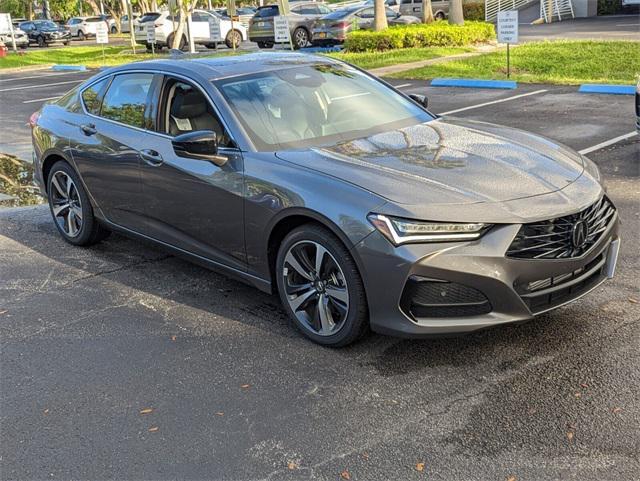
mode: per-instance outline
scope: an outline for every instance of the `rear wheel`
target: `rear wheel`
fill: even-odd
[[[47,183],[48,199],[51,213],[57,229],[64,239],[71,244],[82,246],[87,246],[98,242],[109,235],[110,231],[101,226],[95,218],[91,204],[77,174],[71,166],[65,161],[59,161],[53,165],[50,171]]]
[[[294,30],[292,41],[293,39],[293,45],[295,49],[305,48],[309,42],[309,34],[306,29],[302,27],[299,27]]]
[[[268,42],[257,42],[258,47],[261,49],[265,49],[272,48],[273,46],[273,44]]]
[[[111,29],[111,34],[116,34],[117,32],[117,28],[114,26],[112,26]]]
[[[225,41],[226,46],[229,48],[236,48],[240,46],[242,40],[242,36],[240,32],[239,31],[234,29],[235,30],[230,30],[227,34]]]
[[[79,40],[84,41],[86,37],[83,31],[81,30],[78,31],[78,36]]]
[[[37,43],[38,47],[42,47],[41,48],[46,46],[46,43],[44,37],[41,35],[37,37]]]
[[[445,18],[445,16],[443,12],[439,12],[435,15],[435,19],[438,20],[444,20]]]
[[[182,36],[179,43],[178,48],[180,50],[184,50],[186,46],[187,42],[185,36]],[[169,49],[173,49],[174,36],[172,33],[167,39],[167,46]]]
[[[320,226],[309,224],[297,228],[287,235],[280,246],[276,262],[277,284],[280,298],[291,320],[304,335],[319,344],[337,347],[345,346],[355,341],[368,331],[368,316],[366,298],[362,281],[354,260],[340,240],[328,230]]]

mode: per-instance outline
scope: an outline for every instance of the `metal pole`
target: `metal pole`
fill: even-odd
[[[507,43],[507,78],[510,79],[510,45],[511,44]]]

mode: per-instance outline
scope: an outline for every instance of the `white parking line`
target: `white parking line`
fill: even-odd
[[[84,81],[84,79],[76,80],[60,82],[45,84],[25,86],[15,87],[3,89],[0,89],[0,92],[4,92],[11,91],[27,89],[40,88],[59,85],[75,83],[79,83]]]
[[[601,143],[595,145],[581,150],[580,149],[579,153],[584,155],[601,149],[607,147],[616,143],[630,138],[638,134],[637,130],[626,134],[622,135]]]
[[[395,85],[394,87],[398,89],[403,88],[405,88],[413,85],[410,83],[404,83],[406,84]]]
[[[61,98],[61,96],[55,96],[53,97],[44,98],[40,99],[37,99],[25,101],[21,102],[24,104],[39,102],[45,102],[43,101],[53,100]]]
[[[87,72],[73,71],[69,72],[53,73],[52,74],[44,73],[41,75],[36,76],[18,77],[6,79],[1,79],[0,77],[0,82],[18,81],[32,79],[36,79],[52,77],[57,76],[74,74],[83,73]]]
[[[484,106],[496,104],[513,100],[525,97],[539,94],[544,93],[548,91],[547,89],[542,89],[540,90],[534,91],[505,98],[478,104],[441,113],[438,115],[448,115],[468,110],[479,108]]]

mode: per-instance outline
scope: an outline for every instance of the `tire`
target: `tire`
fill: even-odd
[[[307,30],[303,27],[299,27],[294,30],[292,39],[293,43],[294,49],[298,49],[303,48],[307,46],[309,42],[310,36]]]
[[[116,34],[117,32],[117,28],[114,26],[112,26],[110,30],[111,34]]]
[[[47,181],[47,193],[50,210],[55,225],[64,240],[74,245],[81,246],[88,246],[96,243],[108,237],[110,231],[99,224],[94,215],[92,206],[77,173],[66,161],[58,161],[51,168]],[[68,185],[69,178],[73,185]]]
[[[242,35],[239,30],[230,30],[227,34],[225,39],[225,43],[228,48],[238,48],[242,41]]]
[[[273,48],[273,44],[268,42],[257,42],[258,47],[261,49],[268,49]]]
[[[168,50],[173,48],[173,43],[174,35],[172,34],[171,33],[167,39],[167,46]],[[184,50],[187,43],[186,40],[185,36],[182,36],[181,40],[179,43],[178,49],[182,51],[183,50]]]
[[[47,45],[43,36],[41,35],[39,35],[36,40],[37,42],[38,47],[42,48],[47,46]]]
[[[284,308],[293,324],[307,337],[318,344],[334,347],[343,347],[361,338],[369,329],[367,304],[363,283],[353,257],[338,238],[325,228],[314,224],[306,224],[295,229],[286,236],[280,245],[276,261],[275,272],[279,296]],[[314,271],[320,258],[320,276]]]
[[[148,43],[145,44],[146,49],[148,52],[152,52],[153,48],[152,50],[152,44]]]
[[[62,43],[66,46],[69,46],[70,45],[70,41],[66,41]]]
[[[443,12],[439,12],[435,15],[435,19],[438,20],[444,20],[445,18],[445,16]]]
[[[79,30],[77,35],[79,40],[82,41],[83,41],[87,38],[82,30]]]

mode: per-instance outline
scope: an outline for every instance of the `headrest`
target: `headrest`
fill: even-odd
[[[184,119],[197,117],[207,112],[207,105],[206,101],[200,93],[195,91],[190,91],[176,90],[176,94],[173,101],[170,114],[174,117]]]

